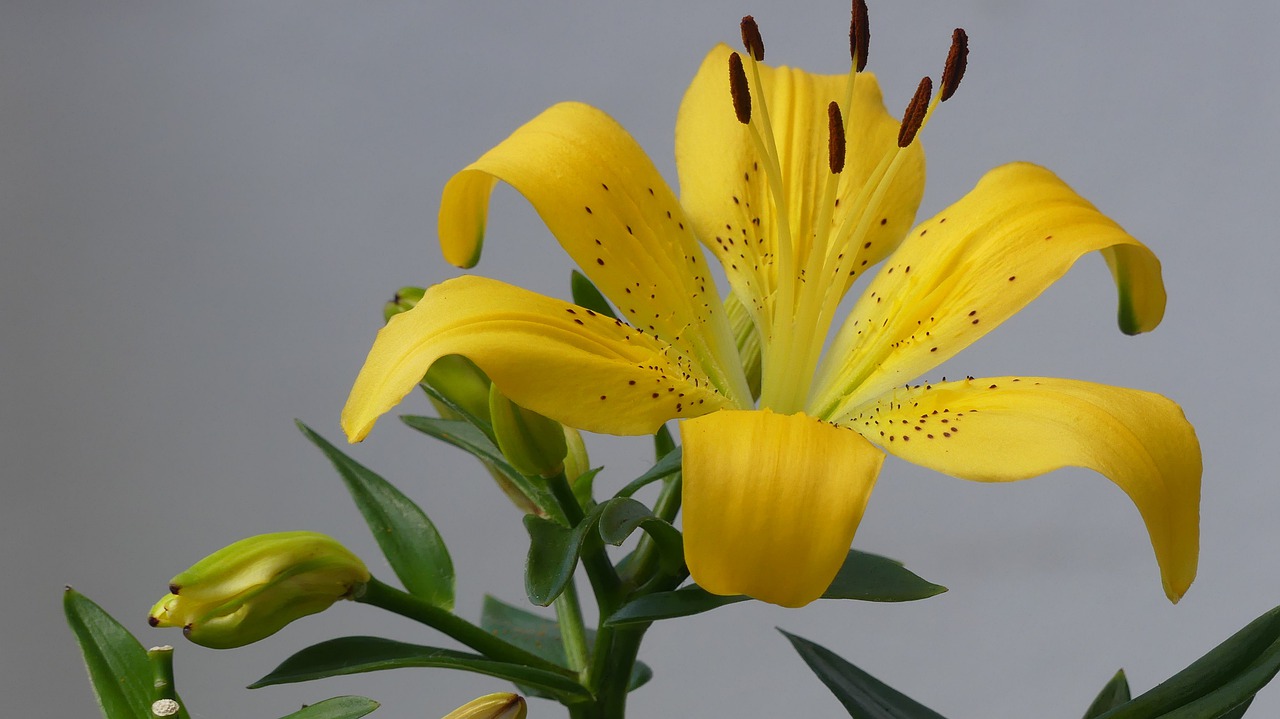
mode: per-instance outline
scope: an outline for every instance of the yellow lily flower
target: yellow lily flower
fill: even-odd
[[[1120,328],[1130,335],[1155,328],[1166,306],[1159,263],[1154,254],[1046,169],[1021,162],[995,168],[956,203],[910,230],[923,192],[924,158],[916,135],[963,74],[967,39],[957,30],[937,99],[924,81],[900,123],[885,110],[875,76],[864,71],[866,40],[855,18],[849,75],[826,76],[766,65],[754,22],[744,18],[745,61],[723,45],[708,54],[679,108],[676,136],[679,200],[629,133],[600,110],[576,102],[552,106],[452,178],[444,189],[438,225],[444,256],[466,268],[479,260],[490,192],[502,180],[526,196],[566,251],[627,319],[627,323],[490,279],[465,275],[430,288],[415,309],[394,318],[379,334],[343,411],[343,428],[354,443],[412,388],[438,357],[458,353],[471,359],[516,403],[568,425],[605,434],[644,434],[681,418],[685,549],[692,578],[709,591],[799,607],[821,596],[846,556],[886,452],[957,477],[984,482],[1020,480],[1072,465],[1094,469],[1118,485],[1134,502],[1148,530],[1168,598],[1177,602],[1196,575],[1201,457],[1194,431],[1176,404],[1157,394],[1072,380],[1004,377],[906,385],[959,352],[1033,300],[1083,255],[1097,250],[1106,258],[1118,289]],[[699,243],[720,260],[735,298],[728,307],[749,318],[760,359],[760,399],[753,398],[731,322]],[[824,351],[840,300],[865,273],[867,288]]]

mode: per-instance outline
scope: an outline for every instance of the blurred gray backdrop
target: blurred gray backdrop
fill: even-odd
[[[454,646],[421,627],[346,603],[242,651],[209,651],[145,625],[145,614],[173,574],[223,544],[257,532],[306,528],[331,533],[391,575],[332,468],[293,426],[298,417],[336,441],[338,412],[380,320],[380,304],[401,284],[430,284],[454,275],[433,244],[437,197],[448,177],[551,103],[572,98],[600,106],[629,128],[673,182],[672,131],[680,95],[707,48],[736,39],[739,16],[756,14],[772,61],[843,73],[848,6],[838,2],[336,2],[316,0],[188,3],[7,0],[0,7],[0,454],[2,458],[0,684],[6,715],[90,717],[96,711],[76,646],[60,615],[61,586],[70,583],[122,619],[149,644],[176,643],[180,687],[195,717],[276,717],[328,696],[360,692],[384,703],[377,717],[435,717],[503,683],[466,674],[406,670],[249,692],[242,688],[299,648],[338,634],[372,634]],[[842,710],[773,627],[815,639],[949,717],[1077,717],[1119,666],[1144,691],[1280,600],[1277,460],[1276,285],[1277,94],[1270,49],[1280,20],[1276,4],[1016,0],[882,0],[871,5],[871,61],[897,114],[922,74],[939,72],[953,26],[966,26],[973,41],[968,77],[923,134],[931,172],[922,217],[959,197],[991,166],[1019,158],[1048,165],[1162,256],[1170,299],[1166,322],[1153,334],[1129,339],[1115,329],[1113,286],[1100,258],[1088,257],[1027,310],[935,374],[1065,376],[1154,390],[1179,400],[1198,429],[1206,457],[1200,578],[1178,607],[1166,602],[1140,518],[1119,489],[1087,471],[1065,471],[1017,485],[980,486],[888,461],[855,546],[901,559],[951,592],[914,606],[821,602],[793,612],[752,602],[654,626],[642,654],[657,677],[633,696],[633,716],[842,716]],[[475,619],[484,592],[521,602],[525,536],[517,514],[470,459],[390,420],[352,453],[424,505],[450,544],[459,574],[459,612]],[[483,273],[565,297],[570,264],[518,194],[503,188],[496,195]],[[599,488],[609,493],[645,465],[647,442],[591,437],[594,459],[610,467]],[[1263,693],[1250,715],[1280,715],[1280,687]],[[560,716],[554,705],[534,702],[532,716]]]

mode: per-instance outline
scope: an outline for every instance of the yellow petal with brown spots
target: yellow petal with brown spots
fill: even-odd
[[[784,415],[761,411],[721,411],[680,423],[683,448],[683,522],[686,559],[693,580],[715,595],[744,594],[782,606],[800,607],[818,598],[830,585],[847,554],[884,456],[857,433],[802,415]]]
[[[1158,394],[1073,380],[1000,377],[941,383],[899,390],[840,419],[840,423],[858,430],[889,452],[908,461],[965,479],[993,482],[1020,480],[1070,466],[1090,468],[1104,475],[1122,489],[1136,505],[1148,531],[1161,572],[1165,593],[1176,603],[1195,578],[1198,557],[1201,456],[1196,434],[1177,404]]]
[[[634,325],[695,357],[722,392],[749,405],[750,399],[734,347],[733,337],[709,268],[677,199],[642,149],[626,131],[602,111],[580,103],[560,103],[543,112],[455,176],[445,186],[437,225],[445,258],[459,266],[470,267],[479,260],[491,190],[499,179],[513,186],[531,203],[553,235],[595,284]]]
[[[342,426],[351,442],[362,440],[378,418],[396,404],[417,384],[434,361],[443,355],[464,355],[481,368],[507,397],[521,406],[573,427],[598,432],[629,435],[650,434],[669,419],[699,415],[729,405],[729,401],[715,390],[697,364],[670,345],[621,322],[583,308],[489,279],[467,275],[431,287],[414,309],[393,317],[379,333],[342,412]]]
[[[849,213],[865,210],[854,202],[883,157],[897,150],[898,121],[886,111],[875,75],[861,72],[855,82],[851,109],[845,106],[846,75],[818,75],[791,68],[761,66],[760,77],[780,158],[784,194],[790,214],[789,223],[798,265],[802,268],[818,231],[839,227]],[[758,155],[745,126],[737,121],[731,99],[727,71],[730,48],[720,44],[708,54],[683,98],[676,124],[676,156],[682,199],[700,239],[720,259],[735,290],[754,311],[777,285],[773,262],[777,252],[778,217],[769,193],[764,163]],[[924,154],[918,142],[909,149],[863,244],[843,248],[845,266],[859,276],[896,247],[912,225],[924,189]],[[817,228],[824,185],[829,175],[827,105],[832,101],[840,102],[848,121],[847,152],[829,228]],[[756,113],[761,103],[759,87],[751,86]],[[842,293],[855,278],[846,272]]]
[[[1042,293],[1086,253],[1099,250],[1109,259],[1120,295],[1120,327],[1129,334],[1152,330],[1164,315],[1165,295],[1159,262],[1151,251],[1046,169],[1027,163],[1014,163],[991,170],[972,191],[956,203],[917,227],[883,266],[847,318],[820,370],[810,411],[819,417],[830,418],[888,391],[893,386],[915,379],[986,334]]]

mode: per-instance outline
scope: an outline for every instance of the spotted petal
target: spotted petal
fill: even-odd
[[[683,520],[686,558],[693,580],[715,594],[743,594],[787,607],[802,606],[818,598],[829,586],[847,554],[884,456],[857,433],[801,415],[784,415],[761,411],[721,411],[681,423],[683,458]]]
[[[814,243],[815,234],[840,225],[849,213],[868,209],[855,200],[882,159],[896,150],[899,122],[886,111],[875,75],[859,73],[849,107],[846,75],[818,75],[787,67],[761,67],[763,91],[752,85],[754,112],[767,105],[780,158],[784,194],[790,215],[788,223],[800,268]],[[676,157],[683,201],[699,237],[720,259],[735,290],[750,308],[759,309],[776,286],[773,260],[777,253],[778,215],[770,197],[764,166],[745,126],[736,119],[729,89],[727,66],[730,49],[720,44],[707,55],[685,96],[677,118]],[[918,142],[905,150],[901,167],[879,206],[867,211],[875,213],[865,244],[834,249],[831,254],[845,253],[844,266],[858,275],[892,251],[913,223],[924,189],[924,155]],[[819,228],[820,206],[829,172],[827,105],[839,101],[847,119],[847,159],[836,196],[839,203],[825,228]],[[846,269],[839,291],[843,292],[853,279]]]
[[[1166,302],[1159,262],[1152,252],[1043,167],[1016,162],[990,171],[967,196],[916,228],[880,270],[847,319],[824,361],[810,408],[816,416],[831,418],[886,392],[890,387],[912,380],[963,349],[1021,309],[1065,273],[1078,258],[1091,251],[1102,251],[1111,267],[1120,296],[1120,328],[1130,334],[1152,330],[1161,320]]]
[[[1147,527],[1160,569],[1166,594],[1176,603],[1195,577],[1198,553],[1201,456],[1195,433],[1178,406],[1166,398],[1153,393],[1070,380],[1002,377],[943,383],[895,391],[842,419],[845,424],[861,431],[886,450],[908,461],[965,479],[992,482],[1020,480],[1070,466],[1090,468],[1109,478],[1132,499]]]
[[[720,391],[749,405],[750,397],[738,363],[732,334],[712,277],[678,201],[645,153],[626,131],[602,111],[580,103],[560,103],[543,112],[455,176],[445,185],[437,227],[446,259],[459,266],[471,267],[479,258],[491,190],[499,179],[510,184],[529,200],[555,237],[595,284],[634,325],[695,357]]]
[[[569,304],[490,279],[465,275],[430,288],[415,308],[392,318],[379,333],[342,412],[342,426],[352,442],[363,439],[378,417],[395,405],[418,383],[436,358],[453,354],[466,356],[482,369],[508,398],[520,405],[571,426],[592,431],[628,435],[653,433],[666,420],[709,412],[730,404],[716,391],[698,365],[671,346],[624,323]]]

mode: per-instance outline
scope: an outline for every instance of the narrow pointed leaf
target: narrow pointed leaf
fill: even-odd
[[[481,625],[486,630],[516,646],[562,666],[567,664],[558,622],[553,619],[541,616],[507,604],[491,596],[486,595],[482,612]],[[628,690],[634,690],[652,678],[652,669],[638,661],[633,668]],[[547,698],[553,698],[532,687],[519,685],[520,690],[532,695]],[[594,646],[596,631],[588,628],[585,633],[588,646]]]
[[[357,719],[371,713],[380,706],[378,702],[364,697],[356,696],[340,696],[324,700],[315,704],[309,705],[298,711],[285,716],[280,719]]]
[[[468,422],[457,420],[447,420],[433,417],[406,415],[400,418],[407,426],[468,452],[500,473],[550,516],[563,524],[566,520],[543,481],[537,478],[531,478],[520,473],[509,464],[501,451],[485,433]]]
[[[270,673],[248,687],[253,688],[318,679],[327,677],[410,667],[435,667],[463,670],[509,680],[542,689],[561,701],[574,702],[589,699],[589,693],[575,681],[559,674],[522,665],[490,660],[478,655],[434,647],[409,644],[377,637],[344,637],[323,642],[304,649],[287,659]]]
[[[1101,715],[1098,719],[1145,719],[1152,716],[1167,719],[1221,719],[1245,704],[1280,671],[1280,606],[1259,617],[1187,667],[1151,690]]]
[[[573,270],[571,274],[571,292],[574,303],[585,308],[614,319],[618,319],[616,314],[605,297],[588,278],[577,270]]]
[[[802,638],[780,630],[789,640],[804,660],[819,678],[833,693],[854,719],[945,719],[940,715],[881,682],[827,649]]]
[[[530,547],[527,560],[525,579],[526,592],[531,603],[540,606],[549,606],[564,590],[576,567],[584,535],[583,528],[589,524],[586,520],[576,529],[568,529],[555,522],[531,515],[526,515],[523,522],[530,537]]]
[[[1084,715],[1083,719],[1095,719],[1109,710],[1131,700],[1130,689],[1123,669],[1120,669],[1108,682],[1098,694]]]
[[[64,594],[63,602],[66,619],[80,646],[93,688],[105,719],[151,719],[151,690],[152,678],[146,651],[133,635],[96,604],[68,586]]]
[[[494,439],[491,424],[469,411],[461,405],[425,382],[421,382],[420,386],[431,399],[438,402],[463,420],[477,429],[492,443]]]
[[[847,599],[881,602],[899,602],[920,600],[945,592],[946,588],[924,580],[896,561],[882,556],[851,550],[833,582],[821,598],[828,599]],[[695,584],[677,590],[641,596],[625,605],[608,618],[606,623],[610,625],[632,624],[693,615],[749,599],[743,595],[713,595]]]
[[[638,490],[651,483],[671,475],[681,470],[682,462],[682,451],[681,447],[676,447],[665,455],[646,472],[631,482],[618,492],[616,496],[621,497],[630,497]]]
[[[442,609],[453,610],[455,579],[450,556],[442,538],[425,513],[405,495],[384,479],[353,460],[300,421],[298,425],[306,437],[324,452],[337,469],[389,563],[408,592]]]

